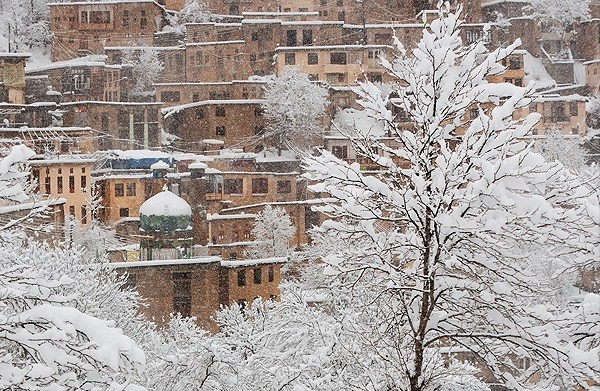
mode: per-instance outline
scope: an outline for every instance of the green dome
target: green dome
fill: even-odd
[[[186,201],[166,189],[145,201],[140,208],[140,228],[145,231],[150,232],[169,232],[191,230],[191,207]]]

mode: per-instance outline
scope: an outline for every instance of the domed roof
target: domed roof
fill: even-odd
[[[161,160],[158,161],[150,166],[151,170],[166,170],[170,168],[169,164]]]
[[[192,212],[190,205],[180,197],[171,192],[165,188],[165,189],[147,200],[142,204],[139,210],[140,215],[151,216],[191,216]]]
[[[205,163],[198,161],[197,161],[188,165],[188,168],[191,169],[207,169],[208,167]]]

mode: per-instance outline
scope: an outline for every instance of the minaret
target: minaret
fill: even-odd
[[[193,244],[196,245],[206,246],[208,242],[208,224],[206,216],[206,212],[207,206],[206,202],[207,184],[205,176],[207,165],[201,162],[194,162],[189,165],[190,173],[189,200],[192,210],[192,223],[194,235],[193,238]]]

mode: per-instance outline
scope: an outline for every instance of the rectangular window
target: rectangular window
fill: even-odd
[[[326,76],[326,81],[330,84],[334,84],[345,83],[346,77],[347,76],[343,73],[328,73],[324,76]]]
[[[269,266],[268,271],[268,280],[269,282],[273,282],[274,280],[274,268],[273,266]]]
[[[277,181],[277,193],[282,194],[287,193],[291,193],[291,181],[289,180],[281,180]]]
[[[119,216],[122,217],[129,217],[129,208],[120,208],[119,211]]]
[[[309,74],[308,77],[309,81],[318,81],[319,79],[318,74]]]
[[[579,115],[578,114],[578,102],[570,102],[570,115],[571,117]]]
[[[204,119],[205,117],[205,112],[203,108],[197,108],[196,111],[196,119]],[[197,96],[196,97],[197,99]]]
[[[50,194],[51,192],[51,179],[47,172],[44,181],[45,194]]]
[[[180,92],[178,91],[162,91],[160,95],[160,100],[163,102],[179,102],[180,100]]]
[[[258,41],[259,39],[259,35],[258,31],[252,31],[251,36],[252,41]]]
[[[126,192],[127,196],[136,196],[136,183],[127,183],[126,188]]]
[[[287,30],[286,33],[286,46],[290,47],[295,46],[296,46],[297,40],[297,34],[296,30]]]
[[[70,206],[69,209],[69,214],[70,216],[74,216],[75,214],[75,206]]]
[[[62,194],[63,192],[63,177],[61,176],[62,177],[57,177],[57,192],[58,194]]]
[[[339,11],[338,14],[338,21],[345,21],[345,11]]]
[[[83,224],[87,224],[87,209],[85,205],[84,205],[82,206],[81,207],[81,223]]]
[[[316,53],[308,53],[307,57],[307,61],[308,65],[317,65],[318,63],[318,54]]]
[[[223,106],[217,106],[215,109],[215,116],[218,117],[224,117],[226,116],[225,111],[225,107]]]
[[[551,122],[568,122],[568,117],[566,116],[565,109],[565,105],[561,102],[555,102],[557,103],[552,103],[551,108]]]
[[[268,179],[266,178],[253,178],[252,181],[252,194],[267,194],[268,192]]]
[[[382,83],[383,79],[382,74],[378,73],[369,73],[368,76],[369,80],[374,83]]]
[[[123,13],[122,25],[126,28],[129,27],[129,12],[128,10],[124,10]]]
[[[260,268],[254,268],[253,271],[253,276],[254,284],[261,284],[262,282],[262,269]]]
[[[115,197],[123,197],[124,195],[124,184],[122,183],[116,183],[114,187]]]
[[[224,191],[225,194],[243,194],[243,179],[241,178],[237,178],[233,179],[224,179],[223,183]]]
[[[245,286],[246,284],[246,273],[244,269],[237,271],[237,285],[240,286]]]
[[[332,146],[332,154],[340,159],[347,159],[348,157],[348,147],[346,146]]]
[[[226,132],[226,130],[225,126],[216,126],[215,134],[218,136],[225,136]]]
[[[70,177],[69,175],[69,193],[74,193],[75,191],[75,177],[71,175]]]
[[[368,53],[368,58],[371,59],[379,59],[381,55],[381,54],[380,50],[369,50]]]
[[[256,107],[254,111],[255,118],[256,117],[262,117],[263,113],[263,109],[260,107]]]
[[[265,129],[263,126],[257,125],[255,127],[255,135],[262,135],[264,133]]]
[[[509,64],[508,68],[512,70],[516,70],[521,69],[521,60],[519,56],[511,56],[509,60]]]
[[[311,30],[302,30],[302,39],[303,45],[308,46],[313,44],[313,31]]]
[[[147,27],[147,20],[146,11],[144,10],[141,11],[140,20],[140,28],[143,29]]]
[[[285,53],[285,58],[284,56],[285,61],[285,65],[295,65],[296,61],[295,60],[295,53]]]
[[[177,314],[178,313],[183,317],[191,317],[191,305],[192,301],[191,292],[191,272],[175,272],[172,274],[173,288],[173,312]]]
[[[82,191],[84,192],[87,191],[87,177],[85,175],[81,175],[80,179]]]
[[[331,53],[330,54],[330,64],[344,65],[347,64],[347,54],[344,52],[333,52]]]

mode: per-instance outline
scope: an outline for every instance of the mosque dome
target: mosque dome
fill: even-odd
[[[142,204],[139,211],[140,215],[140,228],[145,231],[149,232],[151,231],[170,232],[186,230],[190,230],[192,211],[190,205],[180,197],[165,188],[165,189],[147,200]]]

